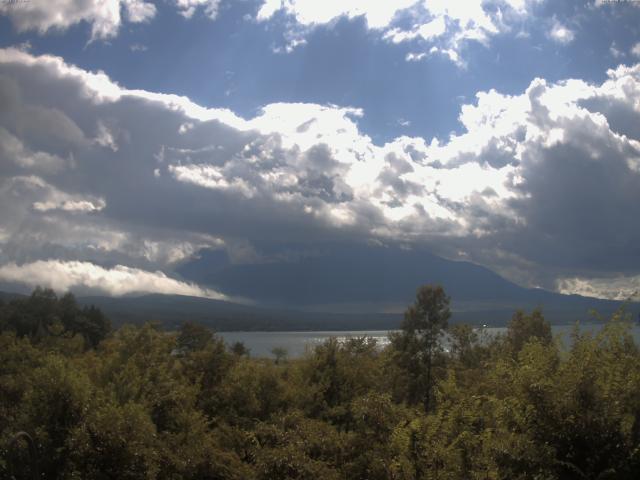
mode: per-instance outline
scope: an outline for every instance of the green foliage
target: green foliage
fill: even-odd
[[[74,295],[68,292],[59,299],[53,290],[37,287],[31,295],[24,299],[15,299],[6,304],[0,304],[0,327],[2,331],[13,331],[18,337],[26,337],[36,342],[53,337],[65,337],[69,338],[77,336],[83,338],[87,348],[95,348],[109,333],[111,329],[111,324],[108,318],[97,308],[93,306],[80,308],[77,304]]]
[[[432,391],[435,379],[434,374],[438,356],[441,351],[441,337],[448,325],[448,320],[451,315],[449,308],[450,300],[441,286],[425,285],[417,290],[415,303],[407,309],[401,327],[401,331],[392,335],[391,340],[397,364],[405,374],[407,382],[406,398],[411,403],[422,402],[425,411],[429,411],[432,401]]]
[[[527,342],[536,339],[544,344],[549,344],[552,339],[551,326],[544,318],[540,309],[536,309],[529,316],[520,310],[514,314],[508,326],[507,335],[507,341],[515,355],[522,349]]]
[[[177,344],[178,348],[185,352],[190,352],[204,349],[213,339],[213,333],[207,328],[201,325],[191,322],[185,322],[180,329]]]
[[[81,367],[71,360],[57,355],[51,355],[44,359],[43,365],[32,371],[22,401],[22,406],[18,420],[21,430],[32,433],[40,454],[40,468],[45,478],[54,478],[67,468],[71,452],[69,441],[73,430],[82,423],[85,416],[90,409],[93,387],[88,377]]]
[[[288,352],[285,348],[281,347],[274,347],[271,351],[271,352],[275,359],[275,363],[278,364],[285,360],[286,360],[287,356],[288,356]]]
[[[312,353],[303,360],[300,365],[301,370],[300,374],[305,394],[299,406],[311,416],[325,419],[341,427],[348,428],[352,422],[353,418],[350,408],[350,401],[374,389],[381,383],[380,378],[381,373],[375,341],[364,338],[357,338],[341,343],[335,338],[331,338],[322,344],[317,346]]]
[[[83,423],[74,429],[69,440],[70,450],[70,464],[67,471],[71,478],[95,479],[106,478],[131,479],[147,479],[156,478],[159,468],[159,458],[156,428],[143,405],[136,403],[128,403],[121,405],[109,402],[102,405],[96,405],[88,411]]]
[[[92,342],[90,325],[105,325],[100,313],[78,308],[72,296],[57,297],[49,291],[38,290],[29,298],[0,305],[0,474],[0,478],[32,478],[29,453],[25,442],[15,440],[15,434],[23,430],[34,440],[42,479],[90,479],[216,480],[329,479],[381,480],[464,479],[637,479],[640,470],[640,353],[624,315],[616,314],[597,335],[575,332],[568,349],[552,339],[550,328],[539,310],[529,314],[516,312],[505,336],[491,339],[467,325],[454,325],[446,330],[448,350],[441,348],[449,314],[449,300],[440,287],[420,288],[415,304],[407,310],[403,329],[385,349],[369,338],[330,339],[299,358],[284,359],[249,358],[244,349],[227,347],[219,337],[200,325],[185,324],[177,334],[162,332],[152,325],[122,328],[105,338],[99,327]]]
[[[241,357],[244,356],[250,356],[250,351],[242,341],[235,341],[230,347],[230,352],[237,356]]]

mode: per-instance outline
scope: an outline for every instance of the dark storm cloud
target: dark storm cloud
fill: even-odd
[[[0,202],[0,262],[12,279],[34,271],[31,263],[48,259],[66,280],[94,284],[93,277],[76,273],[83,269],[94,275],[134,275],[162,291],[188,288],[146,273],[159,269],[167,271],[204,248],[226,248],[235,261],[260,261],[261,248],[286,251],[291,244],[309,250],[325,242],[371,242],[428,247],[444,256],[474,260],[524,284],[554,287],[559,280],[620,274],[633,278],[640,270],[640,228],[631,207],[640,201],[640,144],[637,138],[640,66],[617,68],[601,86],[575,80],[550,84],[537,78],[522,95],[508,96],[493,91],[478,94],[476,104],[463,106],[460,120],[466,131],[443,142],[404,137],[379,147],[357,129],[358,109],[308,104],[268,104],[254,119],[244,120],[225,110],[205,109],[182,97],[122,89],[103,74],[91,74],[66,64],[57,57],[37,57],[12,49],[0,51],[0,98],[8,105],[0,114]],[[132,271],[116,270],[119,264],[136,268]],[[113,293],[115,282],[103,287]]]

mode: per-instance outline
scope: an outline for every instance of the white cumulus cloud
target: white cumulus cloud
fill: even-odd
[[[554,41],[561,44],[566,44],[570,43],[574,40],[575,36],[575,32],[569,28],[555,19],[549,32],[549,37]]]
[[[51,30],[65,30],[70,27],[81,22],[91,23],[91,34],[93,40],[110,38],[116,35],[122,23],[121,11],[126,13],[127,20],[134,23],[148,21],[156,15],[156,7],[151,3],[140,0],[30,0],[20,3],[19,7],[7,2],[0,2],[0,13],[8,16],[18,30],[22,32],[35,30],[41,34],[44,34]]]
[[[159,271],[151,272],[119,265],[109,268],[105,268],[88,262],[49,260],[19,265],[13,262],[0,266],[0,279],[4,281],[20,283],[34,287],[38,285],[51,288],[60,291],[66,291],[80,288],[97,292],[111,296],[120,296],[131,294],[151,293],[184,295],[218,299],[227,298],[218,292],[174,279]]]
[[[6,15],[19,32],[35,31],[42,35],[54,31],[63,31],[83,21],[91,25],[91,40],[105,40],[116,36],[124,22],[139,23],[151,21],[157,15],[157,8],[154,2],[143,0],[26,0],[18,3],[6,1],[0,2],[0,15]],[[184,18],[191,18],[197,11],[201,11],[212,20],[217,17],[221,0],[168,0]]]
[[[602,278],[582,278],[578,277],[570,278],[563,278],[558,280],[557,285],[558,291],[565,294],[573,294],[604,299],[610,299],[622,301],[630,300],[635,301],[640,300],[640,275],[630,276],[622,275]]]
[[[300,38],[317,25],[328,24],[341,17],[350,18],[363,17],[366,21],[367,27],[380,32],[385,39],[393,43],[416,42],[425,50],[407,55],[407,61],[415,61],[426,57],[426,53],[434,46],[437,52],[442,52],[454,63],[464,67],[464,62],[459,58],[466,42],[475,41],[487,45],[491,37],[510,30],[510,24],[519,22],[530,13],[531,6],[539,2],[535,0],[498,0],[494,1],[476,0],[455,2],[443,0],[405,0],[390,2],[382,1],[378,2],[363,0],[318,1],[312,0],[265,0],[257,14],[257,21],[267,21],[279,12],[295,18],[295,23],[286,35],[289,40],[294,39],[301,45]],[[408,28],[404,23],[400,27],[397,21],[399,17],[412,19],[412,25]],[[291,52],[293,44],[289,41],[286,50]]]
[[[640,202],[640,64],[608,70],[604,83],[590,83],[577,79],[555,82],[535,78],[524,91],[511,95],[492,90],[480,93],[460,111],[461,132],[445,138],[400,137],[379,145],[360,130],[358,123],[367,112],[353,106],[283,103],[267,104],[254,118],[242,118],[228,110],[202,107],[185,97],[123,88],[101,73],[86,72],[53,56],[37,56],[14,49],[0,50],[0,98],[8,99],[5,115],[0,115],[0,134],[5,141],[0,152],[0,265],[29,265],[39,261],[79,262],[103,265],[123,265],[145,272],[167,271],[204,248],[233,249],[235,245],[298,243],[308,245],[330,241],[372,242],[425,246],[444,256],[458,259],[458,252],[521,283],[557,288],[559,278],[608,278],[615,274],[634,279],[640,270],[636,257],[640,228],[629,206]],[[245,259],[259,257],[252,248],[235,249],[251,253]],[[43,83],[48,88],[38,96],[32,94]]]
[[[186,18],[191,18],[198,9],[202,9],[209,18],[214,19],[217,17],[220,1],[221,0],[174,0],[180,14]]]
[[[317,24],[327,23],[342,15],[351,18],[363,15],[366,19],[370,28],[384,28],[392,21],[396,13],[416,3],[416,0],[402,0],[391,2],[373,2],[365,0],[328,0],[320,2],[313,0],[288,0],[284,1],[272,0],[265,0],[257,15],[258,20],[266,20],[272,17],[277,11],[282,10],[294,16],[299,23],[306,26]]]

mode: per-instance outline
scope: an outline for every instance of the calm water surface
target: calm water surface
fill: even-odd
[[[365,331],[341,331],[287,332],[218,332],[228,345],[238,341],[243,342],[250,350],[251,357],[265,357],[272,356],[271,352],[274,347],[281,347],[287,350],[289,357],[298,357],[303,355],[306,350],[320,344],[331,337],[336,337],[340,342],[348,338],[365,336],[375,338],[380,346],[386,346],[389,342],[387,330],[367,330]],[[565,345],[569,340],[573,325],[557,325],[552,327],[553,333],[563,339]],[[597,332],[602,328],[602,324],[588,324],[580,326],[582,331]],[[494,335],[506,332],[506,328],[489,327],[482,330],[488,335]],[[640,345],[640,326],[636,324],[633,328],[633,333],[636,343]]]

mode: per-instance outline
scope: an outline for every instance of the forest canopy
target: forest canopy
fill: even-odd
[[[505,335],[488,337],[482,331],[463,324],[449,325],[449,298],[441,287],[427,285],[418,290],[415,303],[407,309],[401,331],[392,334],[390,345],[382,349],[372,338],[330,339],[296,360],[274,352],[275,359],[251,358],[243,345],[228,345],[206,327],[186,322],[178,332],[163,332],[157,325],[125,326],[112,332],[108,319],[95,307],[79,307],[70,293],[58,298],[51,290],[36,289],[31,296],[0,303],[0,478],[91,479],[480,479],[636,479],[640,470],[640,354],[624,312],[617,312],[596,335],[575,329],[571,339],[554,338],[541,311],[515,313]],[[448,335],[448,349],[440,341]]]

